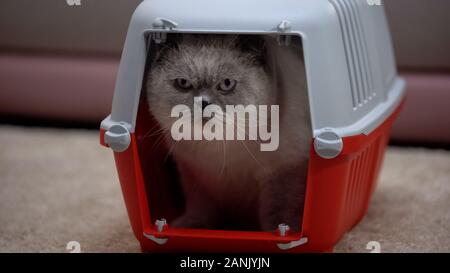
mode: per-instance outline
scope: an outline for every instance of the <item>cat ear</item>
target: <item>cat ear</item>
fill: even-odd
[[[266,46],[264,38],[260,35],[239,35],[238,38],[238,45],[241,51],[244,52],[254,55],[256,61],[260,64],[264,63],[265,56],[266,50]]]

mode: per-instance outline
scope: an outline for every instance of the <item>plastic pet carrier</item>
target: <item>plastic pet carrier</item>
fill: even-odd
[[[132,229],[141,246],[142,251],[155,252],[179,251],[252,252],[330,252],[343,234],[353,228],[364,216],[375,188],[391,126],[404,100],[404,82],[397,74],[391,41],[383,6],[364,0],[227,0],[146,0],[139,5],[131,19],[118,73],[111,114],[101,124],[100,143],[113,150],[119,178]],[[161,145],[161,138],[148,133],[160,124],[153,114],[164,102],[148,103],[147,78],[162,54],[169,56],[174,52],[180,38],[184,41],[190,40],[191,47],[178,45],[178,51],[186,55],[171,58],[170,66],[179,72],[177,65],[190,58],[187,52],[201,59],[189,60],[196,66],[211,64],[213,58],[225,60],[247,56],[253,62],[251,55],[236,56],[226,53],[214,54],[204,48],[209,36],[210,45],[216,43],[214,49],[227,50],[221,45],[230,37],[244,41],[257,37],[262,41],[272,41],[272,49],[293,53],[298,62],[282,53],[272,60],[278,76],[292,83],[277,83],[279,88],[291,87],[290,98],[277,94],[273,96],[291,103],[296,108],[298,96],[301,92],[301,78],[305,82],[303,107],[297,108],[307,109],[309,127],[305,127],[308,137],[307,144],[304,199],[298,217],[299,229],[295,230],[281,222],[273,230],[234,228],[191,228],[175,227],[170,224],[182,213],[186,200],[180,185],[182,177],[167,145]],[[171,99],[186,96],[189,90],[194,90],[194,85],[183,79],[177,78],[174,83],[181,93],[170,93]],[[230,68],[227,72],[239,77],[251,77],[253,71],[240,72]],[[234,82],[227,78],[217,90],[232,90]],[[155,94],[164,95],[165,90],[154,90]],[[293,61],[289,64],[282,63],[282,58]],[[296,120],[292,120],[291,128],[297,128]],[[298,146],[291,138],[292,150]],[[159,67],[162,74],[168,69]],[[248,52],[255,49],[248,45]],[[253,88],[255,84],[245,87]]]

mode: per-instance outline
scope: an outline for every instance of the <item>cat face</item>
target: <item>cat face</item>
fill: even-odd
[[[202,97],[203,105],[214,104],[220,106],[224,111],[226,105],[269,105],[274,104],[273,86],[264,63],[264,40],[259,37],[220,35],[215,36],[209,35],[184,35],[181,40],[166,45],[159,51],[147,76],[147,95],[150,108],[153,115],[164,128],[170,128],[173,121],[170,117],[171,110],[174,106],[182,104],[190,107],[192,112],[194,97]]]

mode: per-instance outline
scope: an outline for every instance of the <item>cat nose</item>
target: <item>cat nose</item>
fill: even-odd
[[[211,104],[210,102],[206,100],[202,100],[202,110],[205,110],[206,107]]]

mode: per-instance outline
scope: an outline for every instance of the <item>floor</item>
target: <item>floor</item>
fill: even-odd
[[[139,252],[139,246],[131,232],[122,198],[111,151],[99,146],[97,132],[84,130],[70,130],[6,126],[0,127],[0,141],[2,148],[0,152],[0,252],[69,252],[66,248],[69,241],[78,241],[82,252]],[[450,252],[450,151],[415,148],[400,148],[390,147],[387,152],[385,162],[377,190],[373,198],[368,214],[360,224],[345,236],[335,248],[335,252],[369,252],[367,247],[373,244],[382,252]]]

